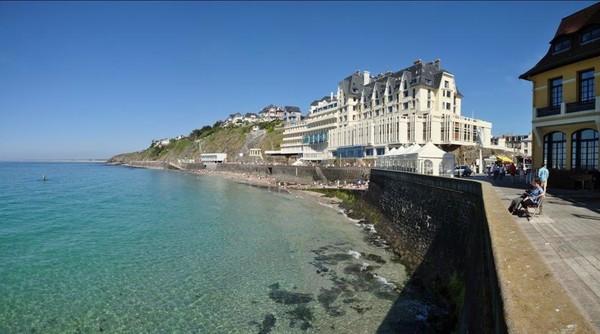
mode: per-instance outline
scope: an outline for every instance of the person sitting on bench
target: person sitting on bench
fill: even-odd
[[[528,206],[529,207],[538,205],[540,200],[545,194],[540,180],[537,179],[531,182],[532,189],[528,190],[520,196],[512,200],[511,204],[508,209],[510,213],[515,213],[521,206],[525,211],[526,215],[529,216]]]

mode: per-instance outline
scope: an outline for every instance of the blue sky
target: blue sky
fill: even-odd
[[[459,89],[463,95],[462,115],[493,122],[492,135],[529,133],[531,126],[531,83],[517,77],[535,65],[546,52],[561,19],[594,3],[590,1],[428,2],[421,1],[349,2],[226,2],[185,1],[13,2],[0,1],[0,160],[108,158],[116,154],[146,149],[153,139],[170,138],[225,119],[232,113],[257,112],[269,104],[298,106],[305,115],[312,101],[336,91],[338,82],[357,70],[367,70],[374,74],[406,68],[417,58],[427,62],[440,58],[442,68],[454,74]]]

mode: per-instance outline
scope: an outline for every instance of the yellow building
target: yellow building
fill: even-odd
[[[598,143],[598,130],[600,126],[600,88],[595,83],[600,75],[600,3],[597,3],[562,19],[546,55],[531,69],[518,78],[533,82],[532,138],[533,152],[533,169],[538,168],[545,162],[552,175],[570,180],[560,185],[568,187],[582,180],[584,174],[590,175],[597,173],[599,164]],[[548,181],[552,184],[553,176]],[[554,182],[561,181],[555,177]]]

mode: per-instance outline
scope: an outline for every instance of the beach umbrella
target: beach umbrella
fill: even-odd
[[[512,162],[512,159],[508,157],[504,156],[497,156],[497,161],[500,162],[504,163],[508,163]]]

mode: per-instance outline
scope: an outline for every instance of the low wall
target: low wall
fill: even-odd
[[[406,286],[422,286],[435,293],[439,299],[453,300],[456,307],[454,313],[455,333],[594,333],[589,323],[573,303],[570,297],[532,246],[491,185],[483,182],[373,169],[371,173],[369,187],[364,199],[384,215],[376,228],[400,255],[412,275]],[[396,321],[391,315],[387,321]]]
[[[497,287],[493,259],[490,249],[490,242],[483,210],[481,184],[456,179],[373,169],[371,173],[370,184],[365,198],[387,218],[378,224],[377,228],[399,254],[411,273],[411,282],[437,294],[438,298],[462,304],[454,316],[459,332],[481,333],[490,332],[503,332],[502,309]]]
[[[271,165],[241,164],[229,164],[225,163],[223,164],[206,165],[208,169],[213,169],[219,171],[238,173],[245,173],[257,176],[270,176],[274,177],[279,181],[292,183],[311,184],[315,181],[326,182],[334,182],[338,180],[341,182],[355,182],[359,179],[368,179],[371,168],[351,167],[333,167],[303,166]]]

